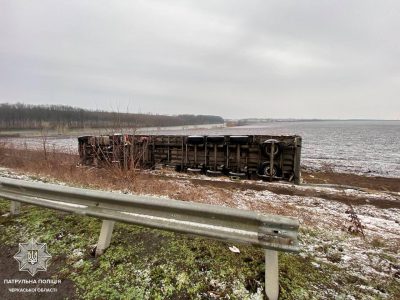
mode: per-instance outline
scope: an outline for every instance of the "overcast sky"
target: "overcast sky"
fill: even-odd
[[[400,1],[321,1],[232,1],[205,0],[191,1],[128,1],[40,0],[34,1],[0,0],[0,102],[43,104],[64,104],[87,108],[136,112],[214,114],[229,118],[251,117],[280,118],[363,118],[400,119]]]

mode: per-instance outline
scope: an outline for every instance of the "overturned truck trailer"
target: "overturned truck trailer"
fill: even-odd
[[[115,135],[91,136],[83,136],[78,138],[81,163],[86,165],[107,166],[115,165],[125,169],[136,168],[152,168],[162,165],[172,167],[177,171],[185,171],[204,174],[211,176],[226,175],[236,178],[245,178],[292,181],[296,184],[300,183],[301,136],[239,135],[180,136],[176,135],[143,135],[113,134]]]

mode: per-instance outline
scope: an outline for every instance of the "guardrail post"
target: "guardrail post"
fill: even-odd
[[[20,211],[21,203],[16,201],[11,201],[10,210],[10,214],[12,215],[16,215],[20,214]]]
[[[99,256],[103,254],[105,250],[109,247],[115,221],[105,220],[103,220],[98,242],[97,244],[95,256]]]
[[[269,300],[276,300],[278,299],[279,291],[279,282],[278,259],[278,252],[274,250],[270,250],[268,249],[266,250],[265,251],[265,291],[266,295]]]

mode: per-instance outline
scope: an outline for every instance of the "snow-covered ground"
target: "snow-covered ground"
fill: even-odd
[[[137,134],[177,134],[181,135],[202,134],[223,134],[248,135],[261,134],[288,135],[296,134],[302,136],[303,141],[302,156],[302,166],[312,170],[329,170],[356,174],[375,175],[387,177],[400,177],[400,121],[330,121],[312,122],[298,121],[296,122],[273,122],[246,126],[221,128],[214,125],[208,127],[200,126],[189,126],[173,128],[145,128],[137,130]],[[72,153],[77,153],[77,136],[57,136],[47,138],[48,149]],[[28,137],[26,138],[15,138],[1,139],[19,148],[42,149],[43,141],[41,137]],[[94,136],[100,132],[93,132]]]
[[[356,295],[364,295],[368,299],[382,298],[389,299],[390,295],[384,290],[375,288],[373,282],[384,282],[390,278],[394,278],[400,283],[400,208],[379,208],[371,204],[359,205],[353,205],[354,212],[361,224],[364,236],[360,234],[351,234],[348,229],[353,225],[350,216],[351,209],[349,205],[344,203],[313,196],[301,196],[285,194],[277,194],[268,190],[242,189],[231,190],[198,185],[193,183],[188,175],[182,174],[177,177],[176,173],[170,173],[171,179],[165,179],[168,185],[173,187],[174,193],[166,195],[170,198],[179,198],[186,193],[196,191],[199,196],[196,201],[212,204],[254,210],[263,213],[271,213],[294,217],[300,221],[301,227],[299,239],[301,246],[300,256],[311,259],[314,267],[318,269],[323,265],[333,266],[348,276],[353,276],[361,281],[353,287],[358,291]],[[359,197],[378,200],[400,201],[400,193],[374,192],[370,193],[362,190],[336,187],[306,186],[296,186],[279,183],[271,183],[277,186],[281,185],[289,189],[312,190],[332,194],[347,195],[350,199]],[[3,168],[0,171],[0,176],[29,180],[42,180],[28,175],[20,175],[11,170]],[[316,286],[309,286],[310,290],[314,290],[317,295],[322,296],[326,293],[339,296],[340,286],[333,290],[323,290]],[[345,299],[357,299],[353,294],[344,287]],[[215,178],[219,181],[230,181],[225,178]],[[259,185],[272,185],[270,183],[258,182]],[[163,171],[152,171],[154,176]],[[42,178],[47,182],[52,179]]]

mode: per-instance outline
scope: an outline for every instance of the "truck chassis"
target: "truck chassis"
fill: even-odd
[[[82,136],[78,138],[80,160],[83,165],[108,166],[117,166],[124,169],[143,168],[155,168],[161,166],[172,167],[177,171],[183,171],[214,176],[227,175],[234,179],[245,178],[251,179],[278,180],[300,183],[300,161],[302,140],[300,136],[245,135],[193,135],[189,136],[173,135],[143,135],[116,134],[112,135],[92,136]]]

